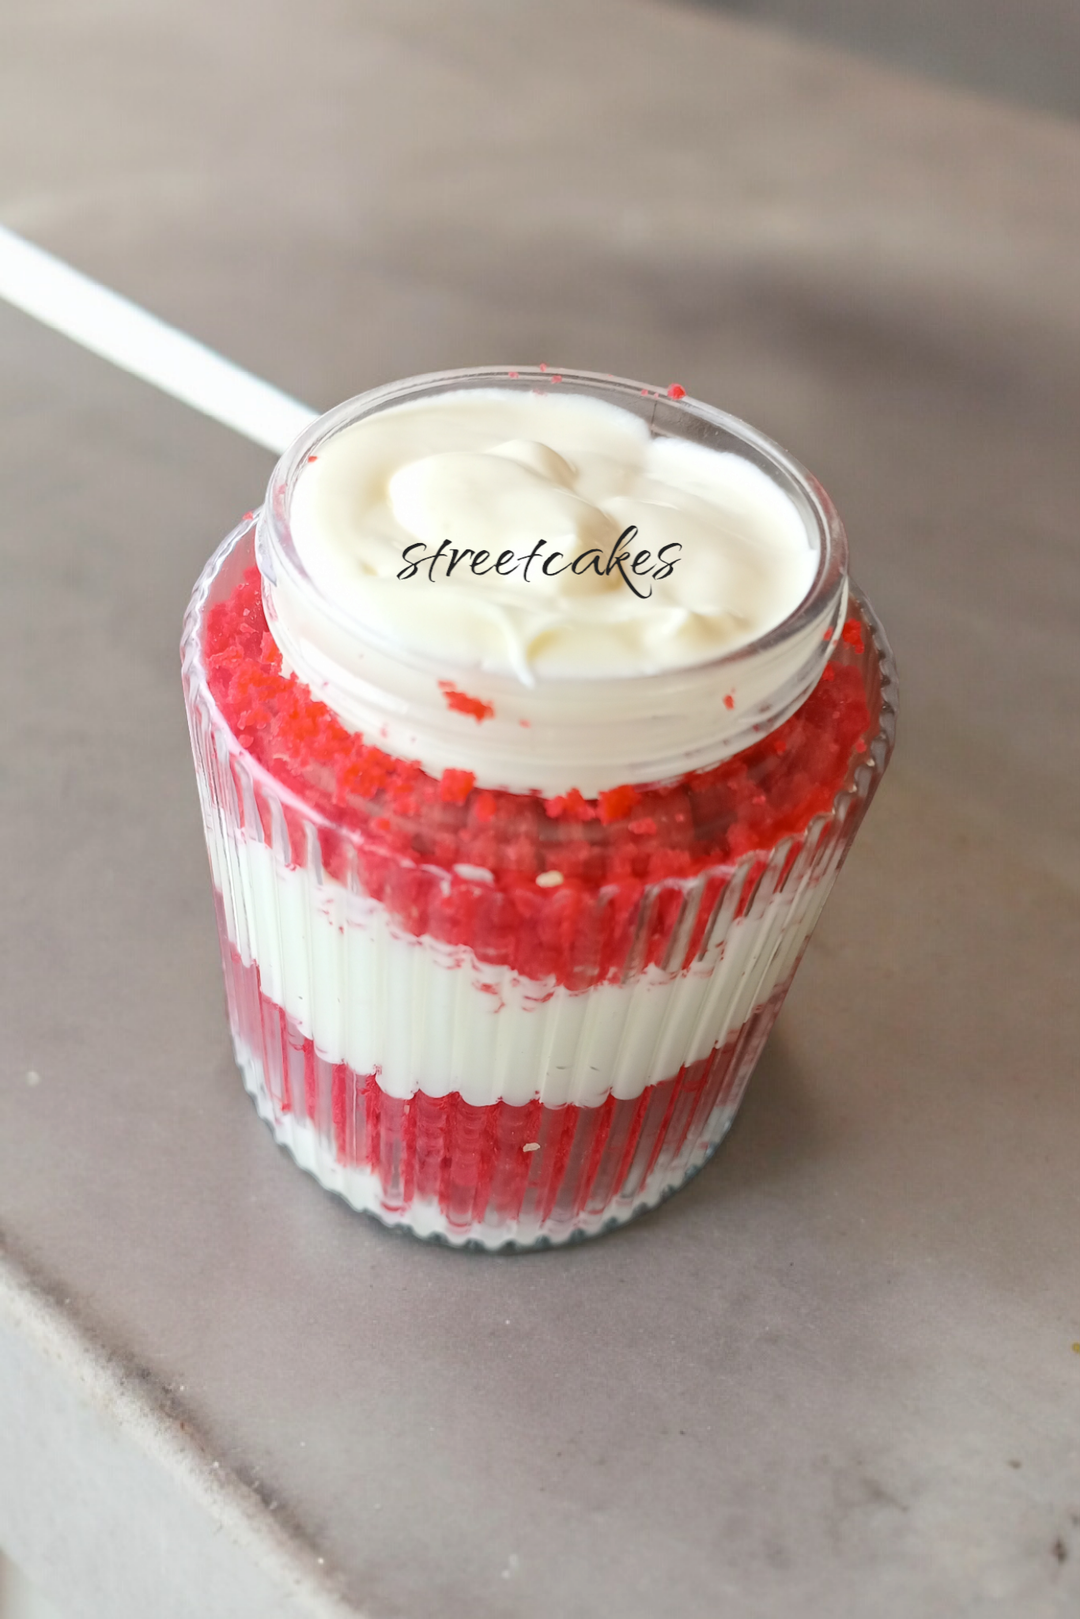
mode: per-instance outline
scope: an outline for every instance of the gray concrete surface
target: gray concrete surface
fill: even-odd
[[[1075,0],[689,0],[693,3],[720,6],[733,15],[786,27],[808,37],[864,53],[901,68],[925,74],[1074,118],[1080,116],[1080,9]]]
[[[892,633],[904,681],[899,751],[721,1156],[689,1190],[634,1228],[573,1251],[511,1260],[452,1254],[383,1232],[325,1196],[277,1151],[241,1092],[228,1051],[207,876],[179,693],[175,640],[187,591],[211,545],[261,493],[269,457],[0,307],[4,588],[0,600],[3,972],[0,976],[1,1544],[71,1619],[185,1619],[344,1612],[399,1619],[836,1619],[1059,1619],[1080,1601],[1080,1263],[1077,1251],[1077,586],[1080,130],[925,85],[707,13],[626,0],[504,6],[492,0],[318,0],[218,6],[13,0],[0,15],[0,218],[318,407],[396,374],[488,359],[544,359],[679,383],[771,430],[819,474],[847,516],[857,573]]]

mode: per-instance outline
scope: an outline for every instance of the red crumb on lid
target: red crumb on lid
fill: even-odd
[[[539,365],[539,370],[542,372],[547,372],[548,368],[546,363],[541,362]]]
[[[686,395],[686,391],[681,385],[674,383],[667,388],[667,396],[674,400],[683,399]]]
[[[733,694],[727,694],[722,699],[724,707],[729,710],[733,710],[735,705],[735,700]]]
[[[450,681],[441,681],[437,683],[443,693],[448,709],[472,717],[479,723],[494,717],[495,710],[493,705],[459,690]]]

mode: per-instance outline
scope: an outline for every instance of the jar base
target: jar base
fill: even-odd
[[[719,1108],[709,1122],[708,1139],[698,1142],[689,1156],[655,1168],[635,1195],[615,1197],[605,1208],[582,1212],[568,1220],[488,1217],[463,1224],[452,1223],[437,1199],[414,1196],[404,1208],[387,1206],[380,1176],[372,1169],[342,1163],[335,1151],[308,1120],[278,1112],[266,1086],[259,1058],[237,1047],[237,1059],[244,1086],[277,1144],[286,1150],[297,1166],[311,1175],[323,1189],[338,1195],[356,1212],[372,1216],[385,1227],[400,1230],[421,1240],[460,1249],[496,1253],[522,1253],[569,1245],[611,1232],[659,1206],[697,1176],[725,1139],[734,1120],[738,1104]]]

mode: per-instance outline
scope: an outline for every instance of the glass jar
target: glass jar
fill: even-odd
[[[895,674],[887,645],[867,602],[848,584],[844,532],[822,488],[762,435],[711,407],[608,377],[488,368],[412,380],[359,397],[314,423],[274,470],[265,506],[230,535],[204,570],[187,613],[182,650],[184,685],[219,922],[231,1027],[240,1070],[259,1111],[299,1164],[354,1206],[419,1235],[492,1249],[549,1245],[602,1232],[657,1204],[698,1170],[722,1141],[836,874],[889,758],[894,734]],[[795,612],[761,640],[704,665],[622,680],[546,683],[524,695],[503,675],[492,717],[502,786],[489,786],[477,765],[476,717],[439,699],[458,672],[403,649],[321,597],[292,546],[288,512],[297,477],[322,443],[365,415],[411,398],[488,387],[586,392],[644,417],[651,431],[737,452],[765,472],[797,506],[816,556],[815,582]],[[306,627],[321,624],[316,676]]]

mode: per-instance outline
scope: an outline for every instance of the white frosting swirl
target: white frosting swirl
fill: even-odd
[[[297,554],[317,587],[380,637],[442,659],[459,670],[514,674],[520,680],[639,675],[701,663],[756,639],[788,617],[809,590],[816,562],[803,522],[789,498],[751,461],[680,440],[652,438],[644,421],[615,406],[582,396],[485,390],[447,394],[369,416],[330,439],[301,474],[292,495],[290,525]]]
[[[755,646],[792,615],[811,589],[820,557],[811,525],[782,488],[748,458],[674,437],[654,437],[644,419],[607,401],[572,393],[462,388],[378,410],[319,438],[290,485],[287,532],[301,571],[274,566],[274,539],[261,544],[267,614],[286,661],[347,724],[395,754],[418,759],[434,775],[448,768],[471,770],[482,785],[557,793],[576,787],[589,797],[616,783],[655,780],[714,763],[786,717],[819,673],[822,632],[838,619],[835,599],[793,636]]]

